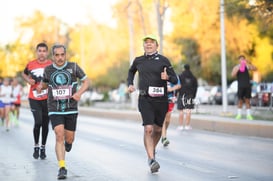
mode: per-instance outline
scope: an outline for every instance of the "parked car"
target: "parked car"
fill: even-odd
[[[251,105],[256,106],[269,106],[271,103],[271,98],[273,90],[273,85],[269,83],[260,83],[252,82],[251,100]],[[237,91],[238,89],[238,84],[237,80],[233,82],[230,85],[227,90],[227,94],[228,104],[235,105],[237,105],[238,101]]]
[[[211,87],[207,86],[198,86],[195,100],[196,104],[208,104],[209,102],[210,91]]]
[[[109,97],[109,100],[115,102],[119,102],[120,98],[119,94],[118,93],[118,89],[113,89],[114,90],[110,90],[108,93]]]
[[[99,93],[96,91],[87,91],[83,93],[79,102],[79,105],[89,105],[93,102],[103,101],[104,95],[100,93]]]
[[[221,86],[217,85],[218,86],[213,86],[210,91],[209,100],[209,104],[214,104],[212,105],[218,104],[222,104],[222,90]]]
[[[238,81],[236,80],[234,81],[228,86],[227,91],[227,101],[229,105],[236,105],[238,102],[237,92],[238,88]]]
[[[238,99],[237,92],[231,92],[227,93],[227,101],[229,105],[237,105],[238,103]]]
[[[257,84],[252,88],[255,93],[256,94],[252,94],[252,99],[251,104],[255,106],[267,106],[271,105],[273,89],[273,83],[260,83],[258,84]]]

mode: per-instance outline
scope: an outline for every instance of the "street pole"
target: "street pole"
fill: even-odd
[[[220,21],[221,29],[220,27],[221,35],[221,69],[222,77],[221,75],[222,91],[222,104],[223,112],[226,113],[227,111],[227,82],[226,61],[226,57],[225,40],[225,30],[224,13],[224,0],[220,0]]]
[[[130,53],[129,55],[130,67],[133,62],[135,53],[134,48],[134,28],[132,16],[132,12],[130,10],[131,1],[128,1],[128,5],[127,12],[128,19],[129,35],[129,43]],[[131,93],[131,108],[136,108],[137,106],[137,92],[135,91]],[[136,89],[137,87],[137,75],[135,75],[134,83],[135,87]]]

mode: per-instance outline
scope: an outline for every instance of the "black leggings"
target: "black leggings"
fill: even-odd
[[[34,125],[33,132],[34,140],[35,144],[39,144],[40,130],[42,127],[42,145],[46,145],[47,138],[49,130],[49,119],[47,105],[47,100],[37,100],[29,99],[29,102],[30,106],[34,119]]]

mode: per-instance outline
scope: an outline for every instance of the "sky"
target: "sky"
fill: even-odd
[[[111,6],[115,4],[118,0],[45,0],[9,0],[5,1],[0,1],[0,26],[1,30],[0,37],[0,44],[5,44],[12,41],[16,39],[15,20],[16,17],[28,17],[32,15],[34,11],[38,10],[48,16],[55,16],[59,18],[70,25],[74,25],[77,23],[83,23],[88,21],[88,17],[92,17],[97,21],[101,23],[105,23],[109,25],[114,22],[112,18]]]

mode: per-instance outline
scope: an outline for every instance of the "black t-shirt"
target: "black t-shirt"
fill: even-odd
[[[195,98],[197,90],[197,80],[195,76],[194,76],[190,70],[184,70],[179,76],[179,77],[181,84],[181,89],[179,89],[179,95],[184,95],[188,96],[192,98]]]
[[[246,88],[251,87],[250,77],[249,72],[247,68],[248,67],[246,67],[244,72],[239,71],[237,72],[238,88]]]
[[[43,81],[44,82],[48,84],[48,107],[49,115],[54,114],[70,114],[77,113],[77,101],[70,97],[77,91],[78,85],[78,79],[83,80],[87,77],[83,70],[75,63],[70,62],[66,62],[64,66],[60,67],[58,67],[54,64],[51,65],[45,68],[44,72]]]

